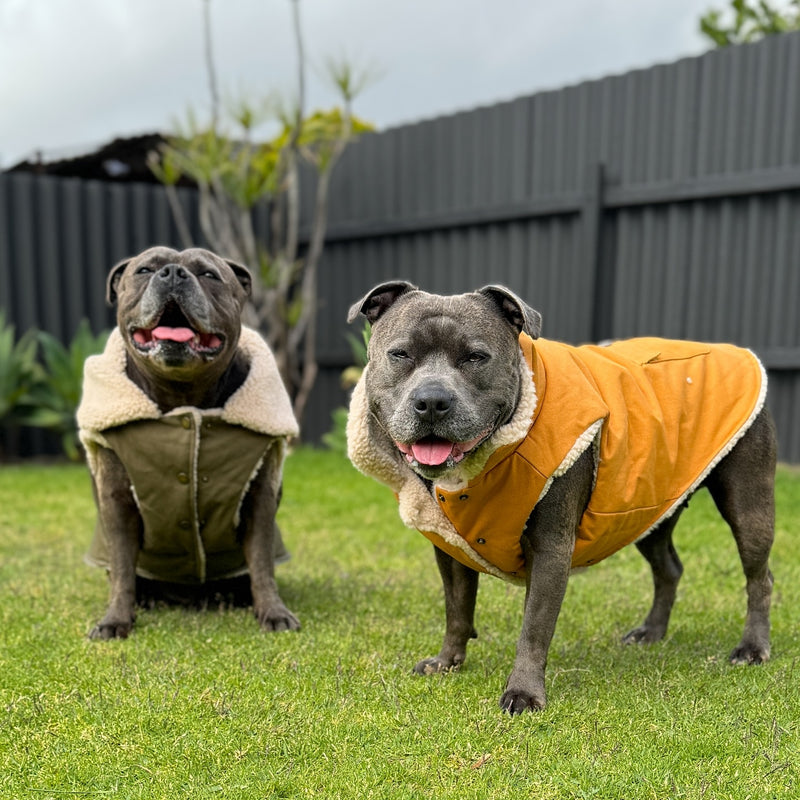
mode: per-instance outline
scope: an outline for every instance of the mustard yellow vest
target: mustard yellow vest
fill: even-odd
[[[435,486],[429,503],[423,498],[409,468],[387,453],[391,443],[379,445],[380,456],[359,444],[370,424],[359,386],[354,394],[349,425],[351,459],[358,468],[390,485],[397,493],[404,521],[424,533],[435,545],[469,567],[515,582],[522,582],[526,572],[520,538],[530,514],[555,477],[564,473],[583,451],[592,446],[595,456],[595,481],[588,507],[580,520],[572,563],[574,568],[594,564],[643,536],[675,511],[743,435],[763,406],[767,382],[760,362],[750,351],[729,345],[642,338],[601,346],[576,347],[520,334],[520,347],[535,389],[535,405],[527,420],[511,420],[524,435],[495,449],[479,474],[458,487]],[[372,439],[381,435],[370,428]]]

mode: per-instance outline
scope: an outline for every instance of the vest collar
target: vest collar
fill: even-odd
[[[121,332],[116,327],[110,334],[104,353],[87,358],[84,369],[83,395],[77,413],[78,424],[83,438],[106,429],[142,419],[158,419],[164,416],[157,406],[126,374],[126,353]],[[256,331],[243,326],[238,347],[250,362],[250,369],[244,382],[229,399],[223,408],[207,412],[217,414],[226,422],[246,427],[256,432],[272,436],[293,436],[298,434],[298,427],[273,355],[265,342]],[[167,413],[172,414],[185,413],[187,408],[179,408]]]

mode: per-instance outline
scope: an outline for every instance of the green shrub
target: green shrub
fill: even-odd
[[[51,334],[39,330],[36,339],[40,349],[42,362],[38,377],[25,399],[26,410],[23,418],[24,424],[51,430],[60,435],[64,452],[72,460],[79,460],[80,452],[75,415],[81,396],[84,363],[87,357],[103,350],[109,332],[102,332],[96,336],[92,333],[88,320],[82,319],[69,346],[65,346]]]
[[[347,339],[350,346],[354,364],[348,367],[342,372],[341,381],[343,388],[350,389],[354,387],[360,378],[368,359],[367,353],[371,332],[369,324],[365,322],[360,335],[347,334]],[[346,426],[348,411],[346,407],[338,407],[332,413],[332,429],[321,437],[326,447],[342,454],[346,454]]]
[[[348,410],[344,407],[338,407],[331,412],[332,426],[330,430],[322,436],[322,443],[330,450],[345,455],[347,451],[346,436],[346,426],[348,415]]]
[[[37,342],[35,332],[29,331],[15,342],[15,326],[7,323],[5,312],[0,309],[0,421],[16,422],[25,398],[33,385],[40,376],[41,369],[37,362]]]

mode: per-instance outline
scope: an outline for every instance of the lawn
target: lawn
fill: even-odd
[[[261,634],[247,609],[190,611],[167,607],[140,611],[133,634],[126,642],[90,642],[85,635],[104,610],[107,590],[105,575],[81,562],[92,533],[94,511],[87,472],[80,466],[17,466],[0,468],[0,798],[274,798],[636,798],[779,798],[800,796],[800,631],[797,626],[800,603],[800,472],[784,467],[779,473],[772,659],[765,667],[730,667],[725,658],[741,634],[745,604],[744,582],[732,538],[704,492],[695,497],[677,529],[676,543],[686,568],[668,637],[656,646],[623,647],[619,637],[642,618],[650,601],[649,569],[633,547],[572,579],[549,657],[547,710],[511,718],[496,707],[514,654],[524,592],[493,578],[482,579],[477,616],[479,634],[460,673],[422,678],[409,672],[416,659],[437,652],[443,627],[443,598],[431,548],[424,538],[400,525],[391,491],[357,474],[340,454],[301,448],[287,462],[284,499],[279,518],[294,558],[277,569],[282,596],[304,625],[299,633]]]

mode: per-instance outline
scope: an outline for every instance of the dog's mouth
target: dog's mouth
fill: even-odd
[[[224,336],[219,333],[210,333],[198,330],[189,320],[176,303],[170,302],[165,308],[155,325],[149,328],[143,327],[131,329],[131,338],[137,349],[144,353],[150,352],[163,343],[171,343],[184,345],[194,352],[207,356],[214,355],[222,349],[224,342]]]
[[[470,440],[461,442],[455,442],[435,436],[429,436],[410,443],[395,442],[396,447],[404,456],[407,462],[413,467],[453,467],[462,461],[491,435],[491,429]]]

